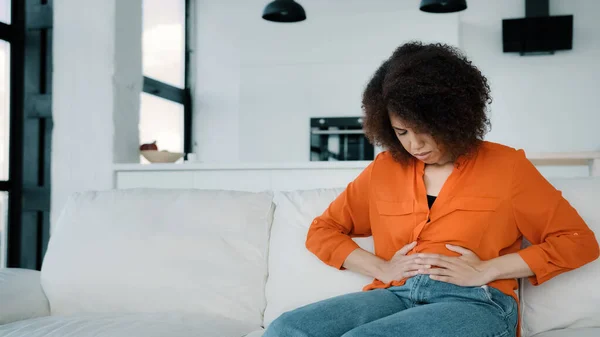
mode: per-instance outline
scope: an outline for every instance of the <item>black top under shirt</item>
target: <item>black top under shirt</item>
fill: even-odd
[[[427,195],[428,206],[430,210],[431,208],[437,197],[438,196],[435,196]]]

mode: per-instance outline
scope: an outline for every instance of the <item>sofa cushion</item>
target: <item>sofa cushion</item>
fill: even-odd
[[[39,271],[25,269],[9,268],[0,268],[0,325],[30,318],[45,316],[50,315],[49,304],[40,284],[40,275]]]
[[[272,216],[272,193],[258,193],[223,191],[140,189],[82,193],[76,195],[69,200],[52,234],[42,270],[42,286],[49,300],[52,315],[65,315],[81,313],[145,313],[168,312],[201,314],[212,313],[260,326],[265,303],[264,286],[266,282],[268,238]]]
[[[526,280],[522,281],[521,298],[524,336],[531,336],[538,333],[555,329],[570,328],[600,327],[600,292],[594,291],[600,283],[600,259],[573,271],[559,275],[552,279],[538,286],[533,286]],[[571,179],[550,179],[551,183],[558,189],[562,191],[563,195],[579,213],[594,232],[600,239],[600,214],[598,201],[600,200],[600,178],[573,178]]]
[[[127,337],[137,336],[152,337],[195,337],[199,336],[206,337],[241,337],[254,330],[250,324],[218,316],[186,316],[174,314],[124,314],[122,315],[87,315],[65,316],[52,316],[27,320],[0,326],[0,336],[21,337]]]
[[[363,286],[371,282],[371,278],[346,270],[342,271],[334,269],[322,262],[305,248],[305,242],[308,229],[313,219],[322,213],[343,189],[319,189],[315,190],[284,192],[276,192],[274,201],[276,205],[269,248],[269,277],[266,287],[267,306],[265,312],[264,323],[266,327],[282,313],[310,303],[347,293],[361,291]],[[373,252],[372,237],[354,239],[362,248]]]

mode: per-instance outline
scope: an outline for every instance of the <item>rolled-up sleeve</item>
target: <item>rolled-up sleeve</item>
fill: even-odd
[[[305,247],[326,264],[341,270],[343,264],[350,253],[359,247],[351,238],[371,236],[371,230],[369,218],[369,188],[372,170],[376,160],[363,170],[329,206],[324,213],[313,220],[308,232]]]
[[[580,267],[598,258],[599,252],[598,242],[593,232],[586,224],[578,213],[562,195],[562,193],[552,186],[526,157],[523,151],[518,150],[516,157],[511,188],[514,217],[517,225],[522,234],[532,245],[520,251],[520,255],[528,265],[535,275],[529,278],[530,282],[534,285],[538,285],[560,274]]]

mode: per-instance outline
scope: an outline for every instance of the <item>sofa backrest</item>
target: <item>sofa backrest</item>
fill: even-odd
[[[301,306],[338,295],[359,291],[372,280],[365,276],[348,271],[340,271],[324,264],[305,248],[306,234],[313,219],[324,211],[327,207],[343,189],[324,189],[284,192],[276,192],[274,200],[276,207],[271,234],[269,250],[269,276],[266,287],[267,305],[264,316],[264,323],[267,327],[272,321],[284,312]],[[373,246],[372,237],[354,239],[364,249],[373,252]]]
[[[258,193],[223,191],[138,189],[83,193],[75,195],[69,200],[54,229],[44,261],[41,275],[43,288],[48,297],[53,315],[88,313],[174,312],[193,315],[207,313],[219,315],[261,326],[265,304],[264,287],[266,282],[268,240],[273,211],[272,192]]]
[[[343,294],[361,290],[371,279],[346,270],[342,271],[336,270],[324,264],[305,248],[305,240],[308,229],[314,217],[319,216],[343,189],[340,188],[285,192],[275,192],[276,209],[271,234],[269,260],[269,277],[266,287],[267,306],[265,312],[264,322],[266,326],[284,312],[306,304]],[[600,326],[600,292],[591,290],[595,285],[600,284],[600,261],[596,261],[575,271],[561,275],[537,287],[526,284],[521,290],[522,312],[524,319],[523,330],[528,337],[534,333],[562,327],[577,327]],[[600,178],[570,178],[568,179],[550,179],[551,183],[563,192],[563,194],[580,213],[600,238]],[[372,251],[373,245],[371,238],[355,239],[363,248]]]
[[[523,323],[522,328],[524,337],[532,336],[538,333],[554,329],[588,327],[600,327],[600,291],[596,288],[600,283],[600,260],[596,260],[576,270],[561,274],[538,286],[532,286],[527,279],[521,279],[521,302]],[[595,233],[597,239],[600,239],[600,177],[593,178],[581,178],[549,179],[552,184],[563,193],[563,195],[578,212]]]

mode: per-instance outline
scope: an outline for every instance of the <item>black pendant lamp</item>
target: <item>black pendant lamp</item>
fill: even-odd
[[[297,3],[293,0],[275,0],[266,6],[263,12],[262,18],[268,21],[285,23],[298,22],[302,21],[306,19],[306,15],[305,11],[301,5]]]
[[[420,6],[420,10],[425,12],[432,13],[447,13],[458,12],[466,9],[467,7],[466,0],[422,0]]]

